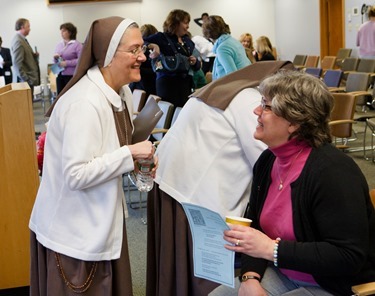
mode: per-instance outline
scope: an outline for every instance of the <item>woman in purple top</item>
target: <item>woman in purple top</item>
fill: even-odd
[[[59,73],[56,80],[57,88],[57,93],[58,95],[72,77],[75,71],[76,66],[82,49],[82,44],[76,40],[77,28],[71,23],[65,23],[60,26],[61,35],[63,40],[57,44],[54,56],[54,62],[58,64],[63,70]]]
[[[231,225],[231,230],[225,231],[224,237],[227,242],[226,248],[241,253],[241,283],[238,290],[238,296],[251,295],[312,295],[316,296],[337,295],[352,295],[351,287],[362,283],[375,281],[375,213],[369,195],[369,189],[365,178],[353,159],[332,145],[329,125],[330,113],[333,106],[333,99],[331,94],[320,80],[310,75],[296,71],[283,71],[267,78],[260,84],[259,90],[263,97],[259,106],[254,109],[258,124],[253,137],[267,144],[268,148],[261,155],[254,166],[251,195],[246,217],[252,219],[251,227]],[[233,295],[228,292],[220,295]]]

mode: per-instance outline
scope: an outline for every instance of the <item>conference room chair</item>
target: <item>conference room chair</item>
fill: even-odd
[[[330,88],[336,88],[340,87],[341,81],[343,74],[344,73],[340,70],[327,70],[323,75],[323,80],[327,87]]]
[[[305,66],[305,62],[307,57],[307,55],[302,55],[299,54],[295,55],[295,56],[293,60],[293,65],[296,67],[301,67]]]
[[[350,57],[351,53],[352,53],[352,49],[350,48],[340,48],[337,53],[336,56],[336,67],[337,65],[340,69],[343,61],[344,60],[349,57]]]
[[[328,70],[334,69],[336,61],[336,56],[324,56],[320,64],[320,68],[322,68],[323,72],[323,73]]]
[[[310,67],[317,67],[319,62],[320,58],[319,56],[312,55],[308,55],[306,58],[304,65],[300,66],[299,65],[297,66],[295,65],[296,68],[301,70]]]
[[[368,73],[356,72],[350,72],[348,75],[347,81],[345,86],[343,87],[339,87],[330,89],[331,92],[337,92],[354,93],[367,96],[371,95],[368,91],[369,84],[370,80],[370,74]]]
[[[305,65],[306,69],[308,67],[317,67],[319,63],[320,57],[316,55],[308,55],[306,59],[304,67]]]
[[[367,129],[371,129],[370,130],[372,137],[374,136],[374,129],[373,129],[375,121],[375,90],[373,87],[372,92],[372,98],[367,97],[367,102],[369,103],[365,106],[361,106],[363,107],[359,110],[356,110],[355,114],[354,119],[355,120],[359,122],[364,122],[365,126],[364,130],[363,143],[363,155],[364,159],[368,160],[369,159],[366,154],[366,150],[369,148],[366,145]],[[374,152],[373,138],[371,138],[371,144],[370,149]]]
[[[152,136],[150,140],[156,144],[157,145],[168,130],[170,128],[172,120],[174,110],[174,106],[172,103],[165,101],[159,100],[158,104],[160,108],[163,112],[162,116],[151,133]]]
[[[370,86],[373,86],[374,82],[375,72],[375,59],[360,59],[358,65],[357,70],[355,71],[359,72],[370,73]]]
[[[334,144],[337,148],[345,150],[345,149],[349,148],[348,139],[352,137],[352,125],[356,123],[354,120],[354,116],[356,105],[356,96],[352,94],[348,93],[333,93],[334,102],[334,106],[331,112],[330,121],[329,123],[331,131],[331,134],[334,138]]]
[[[314,67],[308,67],[304,69],[305,73],[312,75],[318,78],[320,78],[322,74],[322,68]]]
[[[349,57],[345,59],[342,62],[340,69],[345,73],[353,72],[357,71],[357,69],[359,62],[360,59],[356,57]]]
[[[146,100],[146,95],[147,97],[146,91],[145,91],[141,89],[134,89],[132,93],[133,102],[133,106],[134,114],[135,114],[139,113],[145,104]]]
[[[375,149],[374,145],[375,129],[375,117],[371,118],[367,118],[366,121],[365,136],[364,134],[364,138],[366,135],[367,127],[370,131],[371,135],[371,144],[372,158],[371,156],[372,162],[374,162],[375,164]],[[369,159],[366,154],[366,148],[364,145],[364,157],[367,161]],[[365,144],[365,139],[364,142]]]

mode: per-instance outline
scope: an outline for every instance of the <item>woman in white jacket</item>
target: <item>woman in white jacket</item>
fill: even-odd
[[[134,160],[152,157],[154,152],[151,142],[145,141],[131,145],[133,127],[132,118],[132,96],[127,84],[140,80],[140,64],[145,61],[143,41],[138,25],[132,20],[119,17],[110,17],[94,21],[84,44],[75,75],[49,111],[50,119],[46,139],[43,177],[37,196],[29,224],[31,231],[31,295],[69,295],[73,292],[85,295],[132,295],[131,277],[126,235],[125,216],[126,206],[123,202],[122,174],[134,170]]]

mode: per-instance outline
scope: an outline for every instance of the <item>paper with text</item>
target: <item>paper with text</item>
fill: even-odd
[[[235,279],[234,274],[234,252],[224,248],[224,244],[228,244],[223,238],[223,231],[230,228],[218,213],[203,207],[197,205],[186,203],[181,203],[187,216],[192,234],[193,242],[193,251],[194,273],[195,276],[219,283],[234,288]]]

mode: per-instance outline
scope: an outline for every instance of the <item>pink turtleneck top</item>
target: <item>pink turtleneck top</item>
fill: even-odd
[[[279,237],[283,240],[296,241],[294,232],[293,223],[291,192],[290,184],[294,182],[299,177],[312,148],[305,143],[298,142],[293,139],[284,144],[270,149],[276,157],[271,173],[271,182],[263,209],[260,218],[260,224],[265,233],[272,239]],[[315,284],[316,282],[310,274],[300,272],[286,269],[280,269],[281,272],[291,279]]]

